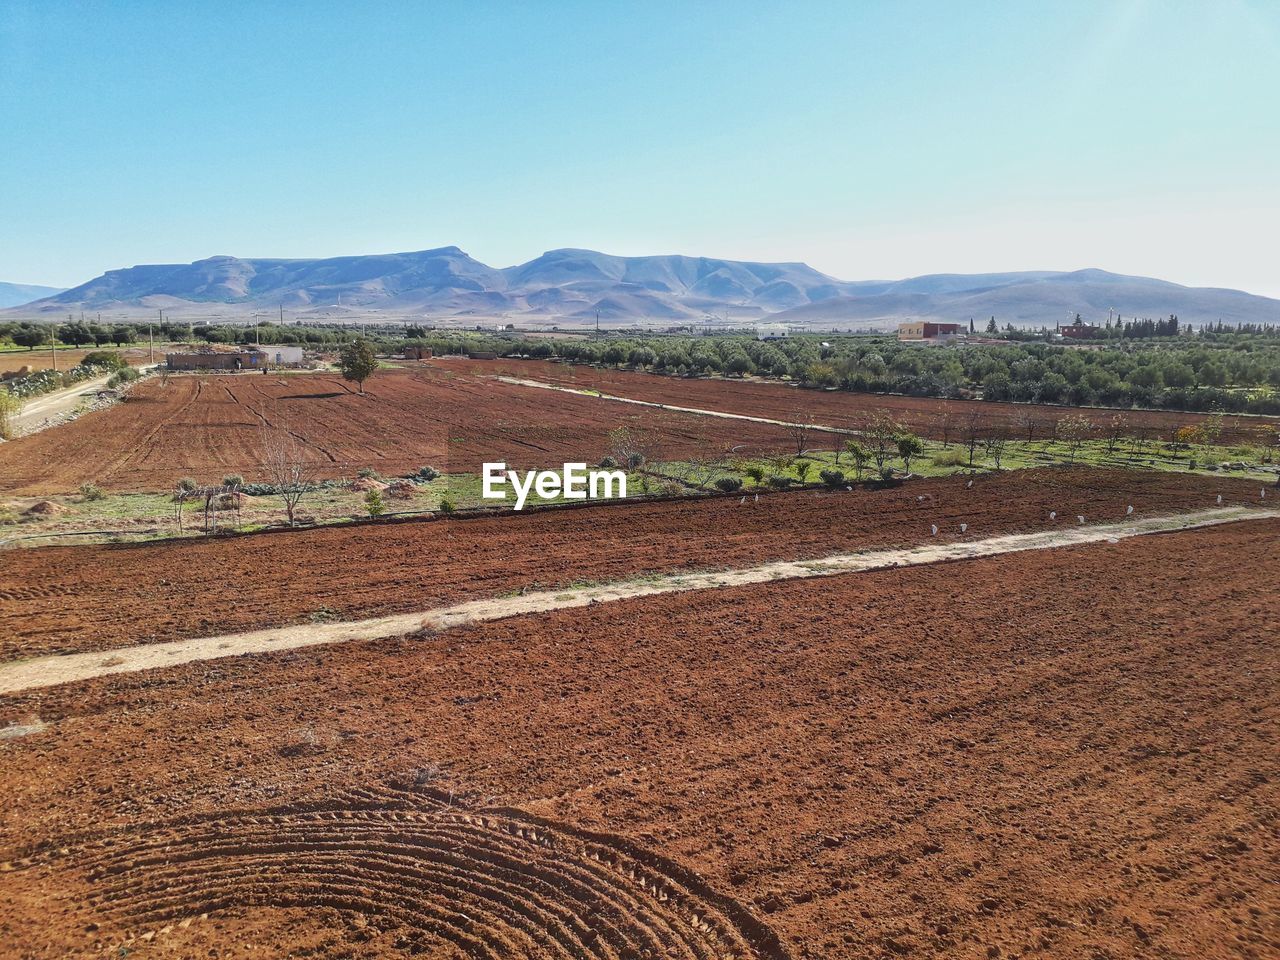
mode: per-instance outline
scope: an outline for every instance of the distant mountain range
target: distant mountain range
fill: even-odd
[[[906,318],[985,322],[988,317],[1021,325],[1056,324],[1077,312],[1093,320],[1113,309],[1125,317],[1177,315],[1188,322],[1280,322],[1280,301],[1227,289],[1187,287],[1155,279],[1118,275],[1099,270],[930,275],[895,281],[840,281],[801,263],[759,263],[680,256],[619,257],[582,249],[557,249],[521,265],[496,269],[477,261],[455,246],[417,252],[322,259],[243,259],[223,255],[187,264],[149,265],[111,271],[84,284],[25,304],[22,314],[59,314],[78,310],[113,311],[136,309],[208,312],[209,305],[224,305],[232,312],[283,307],[298,316],[375,310],[430,317],[555,318],[569,322],[610,321],[691,321],[714,316],[816,326],[883,326]]]
[[[4,308],[22,305],[41,298],[46,298],[61,293],[64,288],[51,287],[38,285],[11,283],[0,281],[0,308]]]

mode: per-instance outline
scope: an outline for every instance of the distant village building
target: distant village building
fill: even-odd
[[[766,341],[786,338],[788,335],[788,329],[784,324],[777,323],[775,324],[761,324],[756,327],[756,338],[761,341]]]
[[[942,323],[923,321],[899,323],[897,337],[901,341],[943,342],[961,336],[965,331],[964,325],[957,323]]]
[[[1065,338],[1078,339],[1096,339],[1102,336],[1102,328],[1098,326],[1079,322],[1067,325],[1059,325],[1058,333]]]
[[[166,354],[166,362],[169,370],[221,370],[266,369],[271,367],[300,366],[304,363],[304,348],[300,346],[284,345],[271,345],[225,350],[216,350],[212,348],[199,349],[188,352]]]
[[[404,353],[405,360],[426,360],[432,358],[432,350],[426,347],[414,345],[405,346]]]
[[[269,363],[274,366],[297,366],[303,364],[304,354],[304,348],[300,346],[286,345],[268,345],[256,349],[267,355]]]
[[[172,353],[166,355],[166,362],[169,370],[226,370],[259,369],[267,367],[267,355],[254,350],[220,351],[208,350],[184,353]]]

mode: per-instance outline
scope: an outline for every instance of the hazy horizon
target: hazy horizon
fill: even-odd
[[[0,91],[9,143],[0,161],[0,202],[12,227],[0,237],[0,281],[66,287],[135,264],[184,263],[221,253],[246,258],[313,258],[458,246],[483,263],[508,266],[567,245],[624,256],[674,254],[754,261],[800,261],[841,280],[896,279],[927,274],[1098,269],[1280,297],[1269,226],[1280,220],[1280,128],[1269,93],[1280,87],[1280,8],[1259,3],[1151,4],[1136,0],[1049,7],[1004,3],[961,9],[949,4],[570,4],[534,9],[512,4],[395,6],[375,17],[321,2],[306,13],[231,2],[216,13],[152,3],[8,3],[0,17]]]

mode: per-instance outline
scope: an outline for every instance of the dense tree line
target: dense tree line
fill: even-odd
[[[1211,337],[1184,337],[1146,341],[1131,340],[1088,349],[1042,343],[991,344],[926,347],[880,337],[821,338],[806,336],[766,342],[738,337],[647,338],[599,340],[517,340],[504,343],[501,353],[651,370],[670,375],[751,375],[790,379],[807,386],[949,398],[980,396],[987,399],[1061,404],[1263,413],[1280,413],[1280,338],[1256,334],[1215,334]]]
[[[810,387],[949,398],[969,397],[1026,402],[1280,414],[1280,327],[1259,324],[1240,329],[1212,326],[1191,335],[1173,318],[1117,322],[1102,328],[1104,339],[1085,346],[1050,343],[1026,330],[1024,338],[998,344],[962,342],[946,346],[921,346],[882,336],[804,335],[765,341],[743,336],[585,336],[578,338],[532,338],[513,333],[441,331],[413,325],[309,326],[264,322],[253,325],[192,325],[167,321],[151,325],[156,339],[235,344],[293,344],[334,350],[363,336],[380,352],[395,352],[412,342],[436,353],[490,353],[646,370],[670,376],[754,376],[790,380]],[[147,324],[64,323],[57,326],[58,342],[79,345],[127,345],[147,338]],[[28,347],[47,345],[52,327],[44,324],[0,323],[0,339]]]

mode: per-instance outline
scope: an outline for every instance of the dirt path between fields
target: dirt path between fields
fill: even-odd
[[[34,398],[25,404],[22,409],[12,420],[16,433],[22,435],[37,432],[43,423],[62,414],[74,411],[81,403],[95,395],[105,387],[110,375],[106,375],[77,383],[69,387]]]
[[[619,396],[593,390],[573,388],[541,381],[498,375],[496,380],[511,385],[531,387],[600,399],[661,409],[676,412],[787,427],[803,427],[810,430],[855,436],[861,432],[817,423],[801,423],[707,409],[674,405]]]
[[[1243,507],[1232,507],[1108,524],[993,537],[984,540],[835,555],[816,560],[774,562],[749,568],[681,575],[661,575],[635,580],[478,600],[417,612],[346,622],[297,625],[123,648],[109,651],[34,658],[0,666],[0,696],[98,677],[225,657],[274,652],[347,641],[388,638],[529,614],[660,594],[853,573],[962,560],[1008,553],[1104,542],[1253,519],[1280,518],[1280,511]]]

